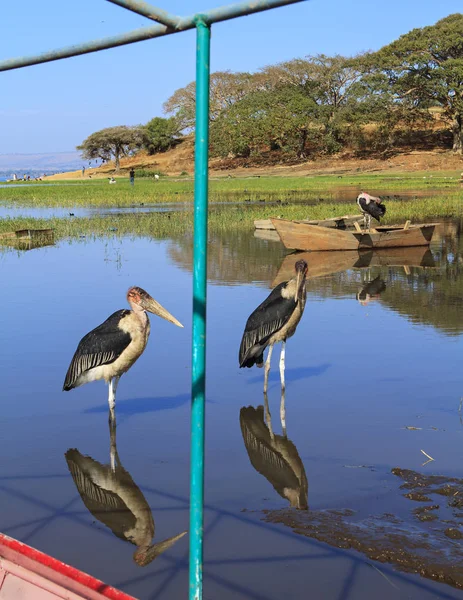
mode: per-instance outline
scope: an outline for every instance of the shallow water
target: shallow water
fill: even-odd
[[[71,448],[107,466],[110,460],[110,434],[107,421],[107,390],[101,381],[66,393],[60,391],[66,370],[80,337],[125,304],[124,293],[134,283],[146,289],[186,326],[184,330],[153,317],[151,338],[144,355],[121,381],[117,393],[117,450],[122,468],[131,478],[153,512],[156,543],[188,529],[190,340],[191,322],[191,237],[185,236],[165,241],[117,239],[75,241],[26,252],[5,251],[0,254],[3,291],[0,301],[2,342],[0,349],[3,383],[0,446],[0,530],[36,547],[142,599],[174,599],[186,596],[188,573],[188,540],[185,536],[145,567],[139,567],[132,558],[137,547],[122,538],[132,525],[125,513],[108,515],[82,499],[64,456]],[[408,254],[388,260],[397,266],[374,266],[329,272],[333,265],[323,265],[322,275],[309,280],[306,311],[294,337],[288,341],[286,356],[286,427],[308,479],[307,501],[311,510],[352,509],[358,521],[387,513],[412,523],[411,509],[421,504],[405,498],[392,468],[410,469],[428,474],[461,477],[463,428],[458,411],[463,382],[459,369],[463,346],[463,242],[451,226],[433,244],[431,258]],[[374,562],[359,552],[341,549],[295,534],[289,526],[264,522],[262,511],[287,508],[290,504],[264,474],[253,468],[240,425],[241,407],[263,405],[261,369],[239,370],[236,357],[246,319],[286,270],[282,245],[258,239],[251,234],[211,235],[209,247],[205,585],[205,598],[270,600],[284,598],[321,598],[335,600],[392,599],[463,598],[463,591]],[[278,353],[275,349],[268,396],[274,430],[280,436]],[[436,460],[426,465],[422,449]]]

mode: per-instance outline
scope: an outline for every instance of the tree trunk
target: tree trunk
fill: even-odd
[[[115,172],[118,173],[119,173],[120,169],[120,153],[119,149],[116,149],[115,152]]]
[[[453,151],[458,154],[463,154],[463,127],[462,129],[463,121],[463,115],[457,114],[454,119],[453,124]]]
[[[303,130],[300,130],[299,138],[299,142],[298,157],[302,159],[307,157],[306,156],[305,150],[308,133],[306,129],[301,129]]]

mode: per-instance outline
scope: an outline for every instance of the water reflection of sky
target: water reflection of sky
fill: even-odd
[[[152,316],[152,332],[146,353],[122,379],[118,389],[118,445],[125,467],[144,494],[156,518],[158,540],[188,528],[191,278],[188,241],[108,240],[66,243],[22,253],[13,251],[0,253],[4,294],[0,295],[2,391],[0,451],[4,458],[0,475],[1,529],[138,597],[168,599],[182,597],[187,589],[187,542],[185,538],[143,570],[133,565],[131,548],[97,525],[80,500],[63,459],[67,448],[78,448],[104,463],[109,459],[105,385],[99,382],[66,393],[60,392],[68,363],[81,336],[125,304],[124,294],[131,284],[143,286],[186,326],[182,330]],[[352,508],[363,514],[389,512],[406,515],[406,505],[389,470],[396,466],[421,470],[423,449],[436,458],[437,472],[461,476],[461,428],[457,411],[463,385],[458,367],[463,345],[460,309],[451,313],[456,321],[440,324],[438,314],[458,305],[462,273],[445,261],[448,252],[461,257],[458,241],[434,248],[439,265],[428,273],[412,267],[409,275],[400,267],[371,269],[371,279],[381,272],[387,284],[385,292],[365,306],[357,301],[356,294],[369,273],[356,269],[309,281],[306,311],[294,337],[287,342],[287,430],[303,461],[309,482],[308,500],[310,508]],[[214,282],[208,289],[208,334],[206,520],[206,588],[210,597],[272,599],[311,595],[328,599],[367,600],[373,591],[379,599],[391,599],[391,584],[358,558],[261,522],[258,514],[242,512],[285,506],[284,502],[250,464],[239,428],[240,407],[262,405],[262,370],[238,370],[238,346],[247,316],[267,295],[284,257],[280,246],[236,234],[210,244],[210,275]],[[397,574],[385,564],[382,571],[411,599],[462,598],[463,593],[411,575]],[[276,350],[268,393],[275,426],[278,430],[279,391]],[[422,430],[404,430],[412,424]],[[371,465],[373,469],[345,467]]]

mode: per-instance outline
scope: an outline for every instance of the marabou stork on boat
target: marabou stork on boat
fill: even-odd
[[[84,336],[80,342],[70,364],[64,381],[63,390],[67,391],[92,381],[103,379],[109,384],[109,393],[108,400],[110,412],[110,419],[115,419],[115,410],[116,390],[120,378],[135,362],[145,350],[150,332],[150,322],[146,311],[159,316],[180,327],[184,326],[145,291],[139,287],[131,287],[127,293],[127,300],[132,310],[123,309],[116,311],[107,320]]]
[[[265,364],[264,381],[264,394],[267,390],[272,351],[275,343],[282,342],[282,346],[280,358],[280,373],[282,390],[285,386],[284,376],[285,362],[285,344],[287,339],[293,335],[304,311],[306,299],[306,289],[305,285],[308,268],[307,262],[300,260],[295,263],[296,276],[291,279],[276,286],[267,298],[248,318],[241,342],[239,353],[239,362],[240,368],[246,367],[251,368],[255,363],[259,368],[264,365],[263,356],[264,350],[268,346],[268,352]]]
[[[143,494],[130,475],[122,465],[117,451],[115,423],[110,423],[110,465],[101,463],[88,456],[84,456],[76,449],[70,449],[66,452],[65,456],[68,467],[83,503],[93,516],[106,526],[119,538],[134,544],[137,548],[133,555],[133,559],[138,566],[145,566],[171,547],[182,537],[186,534],[186,531],[162,541],[153,543],[155,532],[155,524],[150,507]]]
[[[365,192],[361,192],[357,198],[357,203],[364,216],[364,228],[367,229],[367,221],[368,223],[368,231],[371,227],[371,217],[373,217],[379,222],[386,212],[386,208],[379,197],[375,197]]]

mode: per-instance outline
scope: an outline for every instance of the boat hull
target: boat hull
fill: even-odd
[[[428,246],[431,242],[436,224],[413,225],[406,229],[398,226],[384,227],[379,227],[368,232],[347,231],[323,227],[295,221],[279,219],[271,219],[280,238],[285,247],[289,249],[305,251],[326,251],[392,248],[420,246]]]
[[[21,542],[3,534],[0,534],[0,600],[16,600],[20,598],[26,600],[136,600],[136,599],[92,577]]]

